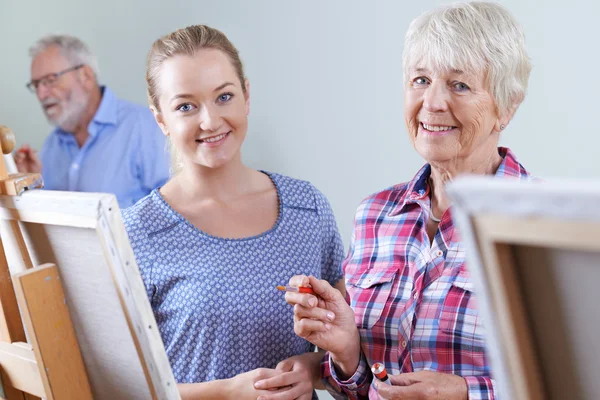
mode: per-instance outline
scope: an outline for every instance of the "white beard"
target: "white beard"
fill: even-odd
[[[65,101],[60,101],[60,105],[63,111],[59,115],[55,116],[51,116],[46,113],[46,117],[49,123],[62,129],[68,132],[73,131],[77,125],[87,106],[90,97],[79,87],[73,89]],[[47,99],[46,102],[57,102],[56,99]]]

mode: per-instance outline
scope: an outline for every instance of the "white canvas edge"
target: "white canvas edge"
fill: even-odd
[[[469,215],[477,213],[494,213],[519,217],[534,217],[539,216],[573,220],[600,221],[600,208],[596,202],[600,195],[600,181],[570,180],[571,181],[557,180],[551,182],[543,181],[508,179],[500,179],[483,176],[462,176],[447,185],[447,190],[455,206],[465,209]],[[549,198],[553,201],[539,202],[540,198]]]
[[[140,272],[123,223],[120,217],[120,210],[115,198],[111,196],[110,198],[102,198],[99,210],[99,222],[97,232],[109,257],[108,263],[113,270],[113,276],[126,313],[130,319],[132,332],[138,340],[139,345],[143,354],[145,364],[152,379],[157,398],[161,400],[176,400],[180,398],[175,379],[170,366],[152,309],[150,305]],[[139,301],[143,298],[147,301]]]
[[[499,345],[499,339],[497,333],[498,320],[497,322],[490,302],[489,293],[489,289],[486,284],[485,274],[483,270],[483,263],[479,251],[468,211],[462,207],[453,205],[452,208],[452,217],[458,227],[462,241],[465,247],[465,256],[468,270],[473,281],[477,302],[481,315],[485,322],[485,343],[490,362],[491,369],[495,384],[496,396],[501,399],[508,399],[515,398],[512,393],[511,388],[510,376],[507,372],[508,364]],[[453,198],[453,196],[449,192],[450,197]]]
[[[498,213],[516,213],[508,197],[502,197],[498,200],[498,191],[503,194],[505,189],[510,194],[515,195],[515,187],[522,189],[533,184],[522,185],[516,182],[508,182],[510,185],[502,185],[506,182],[487,177],[462,177],[448,184],[446,190],[452,205],[452,217],[459,231],[461,239],[465,247],[465,254],[466,264],[473,282],[479,311],[485,323],[485,344],[498,397],[502,399],[509,399],[516,398],[512,391],[513,383],[508,372],[509,365],[501,346],[499,336],[498,321],[492,306],[483,263],[473,226],[471,217],[478,213],[490,211]],[[506,206],[505,200],[509,200],[507,211]],[[527,212],[522,209],[518,212]]]
[[[41,190],[33,190],[25,192],[19,196],[0,195],[0,218],[7,220],[19,220],[25,222],[50,224],[86,228],[96,228],[101,201],[115,195],[100,193],[87,193]]]

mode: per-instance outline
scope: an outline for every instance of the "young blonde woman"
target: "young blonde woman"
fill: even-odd
[[[313,386],[319,382],[321,354],[313,352],[315,346],[294,334],[293,311],[275,288],[297,274],[316,275],[344,292],[341,267],[343,248],[332,211],[326,198],[309,183],[273,173],[254,170],[244,165],[241,156],[241,148],[247,132],[251,93],[237,50],[220,31],[200,25],[179,30],[157,40],[149,53],[146,76],[150,106],[159,125],[171,143],[175,174],[167,183],[124,212],[124,219],[174,374],[184,399],[258,399],[309,399],[314,395]],[[270,377],[269,387],[257,390],[253,383]]]

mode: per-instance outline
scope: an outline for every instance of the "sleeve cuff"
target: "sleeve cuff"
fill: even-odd
[[[468,392],[468,400],[494,400],[498,398],[495,395],[495,384],[494,380],[489,377],[483,376],[466,376],[464,378],[467,384]]]
[[[361,388],[367,385],[369,385],[372,379],[372,375],[365,357],[363,353],[361,352],[360,360],[356,371],[349,379],[345,380],[341,380],[337,375],[333,361],[330,354],[328,352],[330,373],[335,382],[342,388],[347,389],[351,391],[360,391]]]

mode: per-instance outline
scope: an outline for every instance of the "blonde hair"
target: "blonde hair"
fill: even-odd
[[[229,59],[235,70],[243,91],[246,93],[244,68],[237,49],[221,31],[204,25],[193,25],[175,31],[164,36],[155,41],[152,46],[147,58],[146,76],[148,103],[160,112],[158,83],[162,65],[167,60],[177,55],[193,56],[196,52],[202,49],[213,49],[222,51]],[[182,161],[176,150],[168,139],[171,156],[172,174],[180,171],[182,167]]]
[[[403,56],[404,83],[408,85],[409,71],[419,63],[434,70],[457,69],[472,72],[485,72],[488,88],[500,113],[508,111],[513,103],[522,101],[525,96],[532,66],[525,48],[525,38],[521,26],[511,14],[502,5],[485,2],[470,2],[441,7],[425,13],[414,20],[406,33]]]

